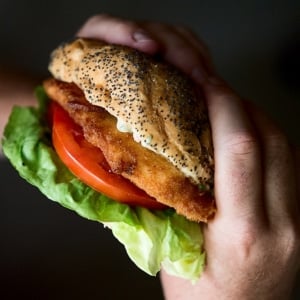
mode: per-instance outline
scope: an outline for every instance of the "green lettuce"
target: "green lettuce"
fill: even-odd
[[[129,256],[138,267],[150,275],[155,275],[163,267],[169,274],[192,280],[199,278],[203,270],[205,261],[205,254],[203,250],[203,237],[200,225],[192,222],[177,214],[170,208],[163,211],[154,211],[139,207],[134,208],[114,201],[90,188],[74,176],[65,166],[58,157],[51,144],[51,133],[45,118],[48,100],[43,89],[37,87],[38,108],[32,107],[14,107],[5,129],[2,144],[4,153],[11,163],[23,178],[36,187],[47,197],[65,207],[74,211],[79,215],[90,220],[96,221],[111,229],[112,233],[124,246]]]

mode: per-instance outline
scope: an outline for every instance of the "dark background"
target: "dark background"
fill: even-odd
[[[299,60],[300,4],[299,0],[291,1],[235,1],[231,0],[225,1],[123,1],[119,0],[101,1],[72,1],[62,0],[42,1],[0,0],[0,67],[15,68],[42,76],[47,76],[47,65],[50,51],[63,41],[71,38],[81,25],[89,16],[103,12],[135,19],[151,19],[187,25],[200,35],[210,48],[219,71],[243,97],[250,99],[262,107],[274,117],[287,133],[293,142],[299,145],[300,138],[299,123],[300,103]],[[123,248],[102,225],[82,219],[73,213],[44,198],[37,190],[21,180],[6,160],[1,159],[0,167],[0,299],[9,299],[162,299],[158,278],[148,276],[136,268],[128,259]]]

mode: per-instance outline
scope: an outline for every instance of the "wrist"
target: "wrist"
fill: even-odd
[[[160,276],[164,294],[166,300],[183,300],[187,299],[191,300],[195,299],[224,300],[240,299],[247,300],[274,300],[272,299],[284,300],[291,299],[292,289],[292,283],[283,284],[282,282],[272,287],[272,285],[264,282],[253,282],[242,280],[237,280],[236,276],[233,276],[225,280],[221,278],[217,280],[214,279],[205,274],[195,283],[179,278],[171,276],[162,271]]]

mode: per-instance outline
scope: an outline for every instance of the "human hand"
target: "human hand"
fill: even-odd
[[[135,22],[114,17],[107,15],[96,15],[87,20],[76,34],[80,37],[87,38],[93,38],[105,41],[111,43],[125,45],[153,55],[160,55],[165,60],[176,66],[187,74],[199,83],[214,73],[214,69],[212,63],[209,52],[205,44],[197,38],[195,34],[186,28],[180,26],[176,27],[161,23],[153,22]]]
[[[39,83],[40,78],[37,76],[23,72],[19,70],[12,70],[4,69],[0,67],[0,127],[0,141],[2,140],[3,136],[4,129],[6,125],[13,106],[33,106],[37,103],[34,95],[34,90],[35,86]],[[0,148],[0,159],[4,158],[1,147]]]
[[[78,32],[79,36],[104,40],[111,43],[123,44],[151,54],[158,54],[187,73],[203,89],[207,103],[212,129],[215,152],[215,196],[218,209],[214,219],[204,226],[205,246],[207,254],[207,266],[200,280],[195,284],[173,277],[162,272],[162,281],[166,299],[195,299],[199,298],[212,299],[287,299],[292,287],[299,265],[300,244],[299,239],[299,195],[295,154],[286,137],[268,117],[251,104],[242,100],[217,74],[213,67],[209,53],[204,44],[189,31],[183,28],[154,22],[136,22],[100,15],[89,19]]]

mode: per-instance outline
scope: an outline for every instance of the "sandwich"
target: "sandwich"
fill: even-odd
[[[213,190],[214,162],[210,125],[203,95],[185,75],[165,62],[125,46],[108,44],[100,41],[78,38],[55,49],[52,54],[49,65],[51,76],[43,82],[42,86],[37,88],[38,108],[14,108],[4,132],[3,151],[22,177],[40,189],[47,197],[76,212],[83,217],[100,222],[112,230],[113,234],[123,243],[131,259],[143,270],[153,276],[163,267],[168,273],[185,278],[196,279],[201,275],[205,261],[201,224],[208,222],[216,212]]]

